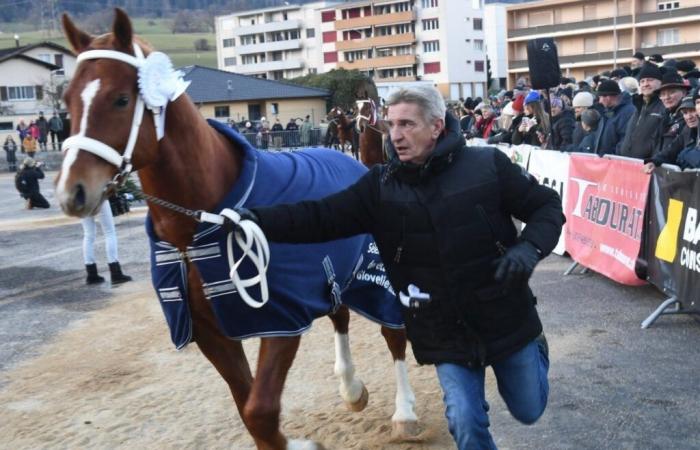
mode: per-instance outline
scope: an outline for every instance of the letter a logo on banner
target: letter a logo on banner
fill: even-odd
[[[655,251],[655,256],[659,259],[671,263],[675,260],[677,248],[678,236],[682,217],[683,207],[683,202],[675,199],[669,199],[667,215],[667,220],[657,240]]]

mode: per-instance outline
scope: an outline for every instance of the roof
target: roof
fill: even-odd
[[[49,63],[26,55],[13,53],[14,54],[4,55],[0,56],[0,63],[7,61],[14,58],[25,60],[28,62],[42,66],[50,70],[57,70],[62,68],[54,64]]]
[[[73,55],[73,52],[65,47],[52,42],[44,41],[33,44],[26,45],[18,47],[12,47],[0,49],[0,62],[10,59],[14,57],[19,57],[42,65],[53,70],[61,68],[56,65],[39,60],[39,59],[24,55],[24,53],[35,48],[42,47],[42,46],[49,47],[67,54]]]
[[[184,79],[192,82],[186,91],[195,103],[228,102],[235,101],[302,98],[325,98],[331,95],[329,91],[325,89],[307,87],[287,82],[273,81],[195,65],[180,69],[184,75]]]

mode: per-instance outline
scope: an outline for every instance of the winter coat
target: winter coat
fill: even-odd
[[[521,122],[523,116],[521,115],[513,117],[511,125],[508,129],[502,129],[488,139],[488,144],[511,144],[513,132],[518,128]]]
[[[650,158],[658,151],[662,133],[662,128],[665,115],[665,108],[658,96],[658,91],[656,91],[647,103],[640,94],[635,95],[633,99],[635,111],[630,119],[625,132],[625,137],[617,153],[622,156],[643,159]]]
[[[604,154],[618,154],[624,140],[629,122],[635,112],[635,108],[631,101],[630,95],[622,95],[619,105],[609,109],[604,108],[601,114],[606,120],[599,147],[599,153]]]
[[[679,107],[674,111],[666,111],[663,123],[663,127],[661,139],[659,147],[655,153],[657,154],[667,152],[670,148],[676,139],[686,127],[686,124],[681,111]]]
[[[542,327],[535,308],[535,299],[526,282],[510,291],[494,281],[494,263],[500,256],[498,243],[508,247],[522,240],[530,241],[546,256],[556,245],[563,221],[561,201],[556,192],[539,184],[504,154],[493,148],[465,147],[457,121],[448,114],[446,118],[447,127],[427,161],[421,165],[400,162],[389,143],[389,153],[394,156],[389,164],[375,166],[352,186],[324,199],[266,208],[254,208],[262,228],[269,240],[284,242],[321,242],[366,233],[373,234],[394,292],[406,292],[410,283],[431,295],[431,301],[420,308],[403,308],[407,331],[417,361],[422,364],[454,363],[473,368],[498,361],[519,350],[541,333]],[[510,216],[514,216],[529,224],[518,238]]]
[[[517,145],[526,144],[534,146],[540,146],[541,144],[537,135],[537,131],[540,130],[540,124],[531,127],[529,131],[521,132],[518,127],[514,129],[511,141],[513,145]],[[534,116],[530,115],[528,116],[522,116],[521,121],[526,117],[531,120]]]
[[[563,150],[573,143],[573,133],[576,126],[576,121],[574,111],[566,109],[556,116],[552,117],[551,134],[547,148],[555,150]]]
[[[683,150],[696,147],[698,140],[698,128],[690,128],[685,126],[682,130],[676,137],[670,145],[666,146],[663,150],[645,162],[652,162],[657,166],[664,164],[671,164],[678,165],[678,158]]]
[[[601,120],[595,130],[587,131],[579,144],[574,151],[576,152],[589,153],[593,153],[601,155],[605,154],[600,150],[600,144],[602,136],[603,131],[605,127],[604,122],[602,122],[606,119],[601,118]]]

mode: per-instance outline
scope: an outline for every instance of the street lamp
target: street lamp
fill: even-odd
[[[20,40],[19,40],[20,38],[18,34],[14,34],[14,38],[16,45],[16,47],[19,47],[20,45]]]

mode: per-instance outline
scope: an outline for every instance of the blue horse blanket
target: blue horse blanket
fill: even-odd
[[[400,306],[386,276],[376,245],[369,234],[318,244],[292,244],[270,243],[270,263],[267,274],[271,299],[259,309],[251,308],[240,298],[229,277],[226,234],[219,225],[204,223],[200,224],[185,255],[170,243],[161,240],[156,236],[150,216],[145,222],[150,243],[152,280],[169,327],[173,344],[180,350],[192,340],[192,323],[187,297],[186,256],[195,264],[202,278],[205,295],[211,305],[223,334],[232,339],[273,336],[292,336],[301,334],[309,329],[314,319],[329,314],[344,304],[356,312],[382,325],[393,328],[403,328]],[[366,169],[356,161],[337,152],[321,149],[274,153],[255,150],[238,132],[211,120],[210,125],[235,143],[244,153],[241,175],[230,192],[216,209],[217,214],[224,208],[251,207],[318,199],[347,187],[364,174]],[[240,277],[248,278],[254,275],[253,267],[247,259],[239,268]],[[242,253],[234,242],[234,253],[237,260]],[[251,289],[252,297],[260,299],[259,289]]]

